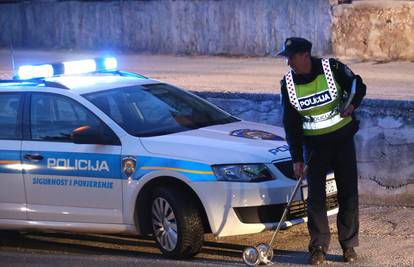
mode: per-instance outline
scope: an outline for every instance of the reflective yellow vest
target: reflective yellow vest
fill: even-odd
[[[352,117],[350,116],[343,119],[340,115],[340,108],[342,104],[342,91],[340,86],[333,77],[329,62],[329,59],[322,59],[322,63],[324,74],[318,75],[312,82],[305,84],[295,84],[293,81],[292,71],[289,71],[285,76],[289,100],[292,105],[300,114],[303,118],[303,131],[304,135],[319,135],[329,133],[341,128],[352,121]]]

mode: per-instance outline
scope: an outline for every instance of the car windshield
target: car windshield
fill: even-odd
[[[133,136],[142,137],[155,136],[180,132],[213,125],[230,123],[238,120],[213,105],[194,95],[185,91],[167,84],[151,84],[145,85],[120,88],[86,94],[84,96],[91,102],[111,118],[126,131]]]

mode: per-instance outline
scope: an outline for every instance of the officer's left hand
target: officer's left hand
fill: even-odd
[[[342,110],[340,115],[342,116],[340,117],[346,117],[350,116],[353,112],[355,108],[354,108],[353,104],[350,104],[346,109]]]

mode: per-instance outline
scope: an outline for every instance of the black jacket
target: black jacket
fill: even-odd
[[[333,132],[327,134],[312,136],[303,136],[302,117],[294,107],[290,103],[287,91],[285,77],[281,81],[281,98],[283,117],[283,122],[286,134],[286,138],[289,145],[293,162],[303,162],[303,145],[311,147],[327,144],[331,144],[345,139],[354,135],[358,128],[358,122],[354,117],[352,122],[341,128]],[[356,92],[352,102],[351,102],[356,109],[360,105],[362,100],[366,93],[366,87],[359,75],[355,75],[346,65],[334,59],[329,59],[331,69],[335,79],[339,84],[342,89],[348,92],[351,90],[352,82],[356,77]],[[305,84],[313,81],[318,75],[322,74],[324,75],[321,59],[312,57],[312,70],[310,74],[304,75],[297,75],[292,71],[294,83],[296,84]]]

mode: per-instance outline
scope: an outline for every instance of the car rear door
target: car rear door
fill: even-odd
[[[22,172],[22,166],[20,158],[21,140],[21,123],[24,93],[20,92],[0,92],[0,219],[26,219],[26,202],[25,191]]]
[[[23,162],[33,167],[24,172],[24,178],[26,187],[29,219],[39,221],[79,222],[98,223],[122,223],[122,184],[120,166],[121,145],[117,136],[94,114],[84,106],[74,99],[64,95],[49,93],[32,93],[30,97],[30,111],[24,120],[30,124],[29,130],[24,133],[25,139],[22,143]],[[105,144],[74,144],[71,138],[73,130],[85,126],[91,127],[98,130],[103,139],[107,140]]]

